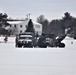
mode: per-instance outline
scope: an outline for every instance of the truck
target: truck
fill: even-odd
[[[19,47],[33,47],[33,41],[34,37],[33,33],[29,32],[25,32],[27,33],[22,33],[16,36],[15,43],[16,45],[14,46]]]

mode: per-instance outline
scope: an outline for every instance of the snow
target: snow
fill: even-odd
[[[9,24],[18,24],[22,22],[24,21],[14,21],[10,22],[8,21]]]
[[[0,42],[1,40],[0,47],[0,75],[76,75],[76,40],[70,39],[72,38],[66,37],[63,41],[66,45],[66,47],[64,48],[49,48],[51,47],[45,48],[15,48],[15,37],[8,37],[8,42],[6,43],[4,43],[4,37],[0,37]],[[71,43],[72,42],[74,43]]]

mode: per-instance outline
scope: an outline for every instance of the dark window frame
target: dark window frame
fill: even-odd
[[[20,28],[22,28],[22,25],[20,25]]]
[[[22,33],[22,30],[20,30],[20,33]]]
[[[16,29],[16,24],[14,26]]]

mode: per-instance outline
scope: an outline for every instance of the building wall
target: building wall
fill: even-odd
[[[26,27],[28,24],[29,20],[25,20],[25,21],[14,23],[15,22],[10,23],[10,25],[9,32],[10,30],[12,34],[16,35],[20,33],[24,33],[26,29]],[[42,25],[38,23],[34,22],[33,21],[35,32],[35,33],[39,32],[38,33],[40,36],[42,32]]]
[[[34,24],[35,32],[35,33],[39,32],[38,33],[40,36],[42,32],[42,25],[36,24]]]

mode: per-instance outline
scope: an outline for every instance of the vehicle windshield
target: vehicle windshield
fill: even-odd
[[[20,34],[19,39],[32,39],[32,36],[30,35],[21,35]]]
[[[32,39],[32,37],[19,37],[19,39]]]

